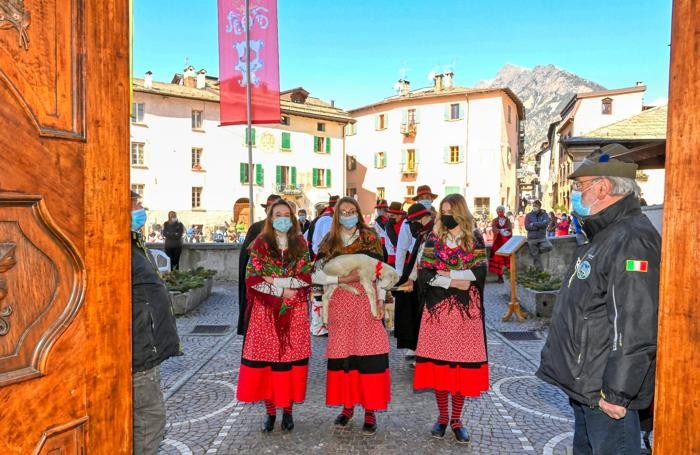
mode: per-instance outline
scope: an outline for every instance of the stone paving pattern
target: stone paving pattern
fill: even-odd
[[[164,362],[162,372],[168,418],[165,440],[161,446],[161,454],[301,453],[345,454],[364,453],[395,454],[399,453],[564,454],[572,442],[572,415],[565,396],[556,389],[533,376],[546,335],[547,321],[533,319],[522,322],[501,322],[500,317],[507,310],[508,286],[489,282],[486,287],[487,333],[492,389],[477,399],[467,399],[462,418],[472,437],[470,445],[457,445],[449,429],[444,440],[431,439],[429,430],[438,415],[433,392],[414,392],[412,388],[413,371],[396,348],[393,337],[390,358],[392,381],[392,400],[389,411],[377,413],[379,429],[375,436],[361,435],[362,414],[359,410],[347,428],[337,429],[331,424],[340,409],[325,406],[325,338],[313,337],[313,355],[310,363],[307,402],[295,406],[295,430],[284,435],[279,429],[280,416],[273,434],[263,434],[259,431],[264,411],[262,404],[237,403],[235,396],[242,340],[235,332],[238,305],[235,285],[217,285],[211,298],[196,310],[178,319],[178,328],[186,355]],[[197,324],[223,324],[232,326],[228,332],[218,336],[191,335],[191,331]],[[532,331],[539,337],[534,341],[510,341],[499,335],[498,331]]]

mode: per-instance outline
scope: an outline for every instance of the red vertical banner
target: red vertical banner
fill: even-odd
[[[278,34],[277,29],[277,7],[276,0],[249,0],[249,13],[245,14],[245,0],[218,0],[219,62],[220,104],[220,121],[222,125],[247,124],[246,111],[247,98],[246,93],[247,84],[246,69],[247,52],[250,52],[251,115],[253,124],[271,124],[280,122]],[[246,45],[246,27],[250,22],[250,50]]]

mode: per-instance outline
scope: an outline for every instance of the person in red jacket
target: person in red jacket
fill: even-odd
[[[559,220],[556,225],[556,236],[563,236],[568,235],[569,231],[570,223],[568,217],[566,213],[562,213]]]

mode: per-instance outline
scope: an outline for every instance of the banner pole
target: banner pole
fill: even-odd
[[[252,110],[251,93],[251,68],[250,35],[250,5],[249,0],[245,0],[245,18],[246,40],[246,109],[247,121],[246,140],[248,148],[249,198],[249,227],[254,221],[254,213],[253,184],[254,172],[252,150]]]

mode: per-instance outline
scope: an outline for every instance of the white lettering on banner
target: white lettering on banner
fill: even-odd
[[[255,73],[264,67],[264,63],[260,56],[260,52],[265,46],[264,40],[260,39],[250,40],[250,50],[251,54],[250,63],[250,78],[247,77],[247,57],[246,40],[234,42],[233,46],[236,50],[238,54],[237,62],[234,68],[241,74],[239,85],[243,87],[247,85],[249,79],[254,86],[259,86],[261,81]],[[251,31],[256,24],[263,30],[269,26],[269,20],[267,16],[268,9],[261,6],[257,6],[250,9],[250,13],[247,18],[244,11],[238,12],[231,9],[227,15],[228,24],[226,25],[225,32],[240,35],[244,34],[248,23],[250,23]]]

